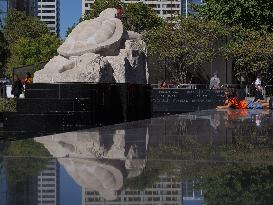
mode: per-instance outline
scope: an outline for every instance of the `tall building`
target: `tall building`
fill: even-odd
[[[191,7],[192,4],[196,4],[198,5],[202,4],[203,0],[182,0],[181,3],[181,15],[188,17],[186,16],[190,15],[195,13],[194,12]]]
[[[82,205],[131,205],[135,204],[142,205],[180,205],[184,202],[188,202],[193,204],[203,204],[203,197],[202,190],[198,190],[194,189],[194,182],[190,181],[181,183],[174,180],[174,178],[165,176],[160,176],[158,181],[153,186],[141,191],[129,189],[123,190],[119,193],[117,193],[117,199],[108,202],[100,196],[98,192],[94,191],[84,188],[82,190]]]
[[[3,22],[5,17],[7,14],[9,7],[9,1],[7,0],[0,0],[0,27],[4,26],[3,25]]]
[[[35,0],[9,0],[9,7],[12,8],[16,9],[16,10],[25,12],[28,15],[36,15],[37,3],[37,1]]]
[[[93,8],[94,4],[94,0],[82,0],[82,15],[84,15],[86,11],[89,11]]]
[[[41,21],[45,22],[50,30],[50,31],[56,33],[59,37],[60,31],[60,0],[38,0],[37,5],[37,11],[38,15],[37,15],[41,20]]]
[[[7,192],[8,194],[7,187],[8,189],[7,184],[7,180],[6,176],[4,172],[4,167],[2,159],[0,159],[0,205],[4,205],[7,204]]]
[[[25,12],[28,15],[33,15],[33,16],[37,15],[37,0],[0,0],[0,18],[1,22],[0,23],[0,27],[3,23],[3,21],[5,17],[6,16],[9,9],[15,9],[19,11]]]
[[[159,16],[165,18],[169,18],[174,17],[179,15],[183,15],[187,16],[188,14],[192,13],[192,9],[190,7],[191,4],[198,4],[202,3],[202,0],[152,0],[121,0],[122,2],[127,4],[132,3],[137,3],[141,2],[148,5],[150,7],[154,9]],[[82,15],[84,15],[86,11],[92,10],[94,3],[95,0],[82,0]]]
[[[37,178],[38,192],[38,205],[44,205],[42,204],[53,205],[57,205],[59,200],[59,165],[56,159],[49,161],[46,167],[40,174]]]

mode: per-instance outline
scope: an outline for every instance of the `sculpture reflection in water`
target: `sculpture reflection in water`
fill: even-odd
[[[188,199],[202,201],[204,196],[205,204],[271,204],[273,197],[273,160],[273,154],[272,125],[272,113],[238,114],[232,110],[220,112],[211,110],[159,118],[149,120],[123,124],[88,130],[52,135],[39,138],[35,138],[37,148],[41,149],[40,142],[44,145],[52,156],[57,159],[67,172],[82,188],[83,204],[130,204],[127,200],[132,199],[131,204],[147,204],[149,200],[156,204],[168,203],[177,204],[185,203]],[[259,126],[256,125],[254,114],[261,116],[261,122]]]
[[[107,200],[113,200],[117,198],[116,192],[123,188],[124,178],[129,178],[138,176],[142,171],[145,165],[145,159],[141,159],[139,153],[141,151],[132,138],[130,138],[131,143],[126,142],[125,134],[126,135],[125,130],[115,130],[105,133],[93,130],[86,130],[84,131],[74,132],[59,134],[37,138],[35,138],[36,141],[43,144],[54,158],[56,158],[78,185],[86,189],[99,192],[100,196]],[[144,127],[142,139],[141,143],[144,143],[144,148],[146,141],[146,127]],[[126,137],[133,137],[127,135]]]

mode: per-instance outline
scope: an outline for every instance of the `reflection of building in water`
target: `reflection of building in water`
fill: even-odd
[[[194,183],[189,181],[184,183],[174,181],[172,177],[161,176],[158,181],[153,186],[142,191],[129,189],[126,189],[118,193],[118,198],[113,201],[108,201],[101,197],[99,193],[85,188],[82,189],[82,205],[115,205],[123,205],[121,204],[128,205],[132,204],[145,205],[155,205],[159,204],[172,205],[178,205],[182,204],[186,202],[195,202],[195,204],[202,204],[203,200],[202,191],[194,189]]]
[[[7,181],[6,176],[4,172],[4,169],[3,164],[4,163],[0,162],[0,205],[8,204],[7,203],[7,195],[6,197],[7,189]]]
[[[108,127],[104,131],[102,127],[99,131],[95,129],[85,130],[74,132],[64,133],[35,138],[36,141],[42,143],[48,150],[52,156],[58,158],[58,162],[67,172],[79,186],[86,187],[90,190],[98,192],[104,199],[112,200],[116,200],[118,191],[122,189],[124,178],[132,178],[138,176],[142,171],[145,166],[146,160],[143,158],[146,152],[147,134],[147,129],[145,125],[143,128],[130,128],[129,130],[119,129],[115,129]],[[50,194],[41,195],[42,191],[39,188],[40,198],[50,196]],[[137,129],[137,134],[135,133]]]
[[[138,3],[142,3],[147,5],[154,10],[158,15],[159,16],[164,18],[168,18],[180,15],[184,15],[193,14],[193,11],[191,7],[191,4],[201,4],[203,0],[167,0],[163,1],[157,0],[120,0],[125,4]],[[95,0],[82,0],[82,15],[84,15],[86,11],[93,11],[94,5]]]
[[[37,178],[38,180],[37,185],[38,183],[38,203],[36,204],[43,204],[54,205],[58,204],[59,192],[58,194],[59,176],[59,165],[56,159],[49,161],[46,167],[40,174]]]

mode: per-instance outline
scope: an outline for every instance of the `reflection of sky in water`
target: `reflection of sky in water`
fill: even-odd
[[[127,204],[118,201],[129,190],[139,192],[132,197],[148,200],[151,196],[144,191],[153,190],[155,197],[159,197],[162,203],[164,203],[163,193],[168,186],[170,192],[175,192],[180,205],[182,195],[184,198],[183,205],[203,205],[203,193],[208,193],[196,189],[193,193],[193,182],[181,177],[176,182],[172,178],[176,173],[178,177],[195,172],[199,174],[198,170],[215,173],[215,169],[210,170],[210,167],[217,168],[225,164],[247,165],[250,161],[254,165],[258,163],[272,164],[272,151],[267,148],[267,152],[263,152],[264,145],[270,147],[273,143],[271,139],[272,131],[272,111],[267,110],[225,110],[219,111],[209,110],[205,111],[168,116],[147,120],[67,133],[62,133],[39,138],[35,138],[35,143],[40,142],[57,159],[60,166],[58,170],[59,184],[57,185],[60,205],[73,205],[82,204],[86,200],[90,199],[90,204],[97,204],[91,200],[100,200],[101,203],[110,204],[112,199],[116,204]],[[142,183],[150,177],[155,177],[153,173],[157,176],[156,180],[151,180],[152,184],[146,184],[142,190],[136,185],[136,181]],[[153,170],[161,169],[165,172],[158,173],[156,172],[145,174],[144,167]],[[0,191],[5,192],[5,183],[0,183]],[[221,171],[233,170],[233,166],[227,166]],[[168,170],[176,170],[180,168],[179,172],[172,172],[165,174]],[[6,205],[1,196],[0,205]],[[190,166],[186,167],[188,161],[193,162]],[[238,142],[240,147],[232,146]],[[172,150],[179,150],[172,155]],[[252,142],[256,147],[249,146]],[[183,180],[183,188],[176,185],[181,185]],[[194,195],[193,200],[187,200]],[[189,172],[182,172],[189,168]],[[113,192],[106,192],[110,188]],[[110,202],[105,201],[108,196]],[[125,186],[128,181],[130,186]],[[137,202],[134,204],[146,204]],[[215,162],[219,162],[216,167]],[[87,196],[87,192],[92,193]]]
[[[183,203],[183,205],[203,205],[203,201],[199,200],[194,201],[190,201],[184,200]]]
[[[6,177],[3,171],[4,171],[3,169],[3,165],[4,164],[0,163],[0,205],[5,205],[6,203],[6,198],[7,186]]]
[[[63,167],[63,166],[60,165],[60,183],[60,205],[74,205],[81,204],[81,193],[82,189],[81,188],[71,177]]]

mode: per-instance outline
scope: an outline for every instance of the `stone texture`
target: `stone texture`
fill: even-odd
[[[123,27],[122,23],[119,19],[115,18],[116,9],[105,9],[100,15],[100,16],[94,19],[84,21],[77,25],[70,34],[62,45],[58,49],[58,53],[63,56],[66,57],[74,56],[78,56],[82,55],[86,53],[98,53],[104,55],[114,55],[118,52],[120,41],[122,37],[123,33]]]
[[[146,47],[144,42],[141,38],[141,35],[135,32],[123,30],[122,22],[116,17],[117,13],[116,9],[107,9],[102,12],[98,18],[82,22],[74,29],[64,42],[58,49],[59,55],[51,59],[42,70],[38,71],[34,74],[34,83],[47,83],[70,82],[83,82],[106,83],[125,83],[144,84],[148,83],[148,71],[146,61]]]
[[[100,82],[105,83],[113,81],[113,70],[111,66],[108,61],[107,61],[101,56],[97,54],[92,53],[88,53],[80,56],[74,56],[67,59],[61,56],[57,56],[50,60],[50,62],[41,70],[36,72],[34,76],[34,83],[46,83],[67,82],[93,82],[97,83]]]
[[[145,42],[139,39],[134,39],[136,40],[126,40],[125,43],[125,48],[120,50],[120,52],[118,56],[107,56],[106,58],[107,60],[111,65],[114,71],[114,76],[115,82],[120,83],[126,83],[143,84],[147,84],[148,75],[146,62],[145,47]]]
[[[123,188],[124,178],[129,178],[139,176],[143,171],[147,161],[143,159],[136,159],[132,158],[138,153],[137,147],[134,143],[130,146],[130,150],[126,156],[125,153],[126,140],[125,142],[126,133],[124,129],[117,130],[112,136],[108,134],[107,138],[111,144],[110,148],[106,148],[101,142],[103,136],[97,129],[91,129],[89,130],[84,130],[51,135],[34,138],[36,142],[41,143],[49,151],[52,156],[58,160],[58,161],[79,186],[95,191],[98,191],[100,195],[107,200],[113,200],[117,198],[116,192]]]

